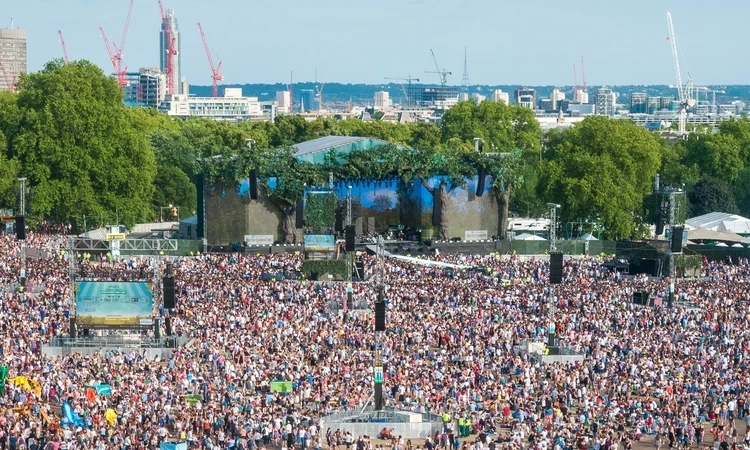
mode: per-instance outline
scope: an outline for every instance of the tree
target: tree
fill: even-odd
[[[589,117],[551,140],[542,165],[539,188],[541,198],[561,204],[563,222],[576,220],[582,217],[599,217],[605,226],[605,234],[615,239],[635,236],[644,232],[640,229],[643,198],[652,191],[652,182],[661,162],[660,156],[661,144],[656,136],[629,121],[599,117]]]
[[[77,222],[83,215],[108,217],[113,220],[116,214],[126,226],[149,218],[153,215],[150,205],[154,188],[155,160],[147,135],[141,132],[144,124],[139,113],[125,108],[122,101],[122,93],[115,80],[107,76],[97,67],[86,61],[77,61],[67,65],[58,60],[48,63],[42,71],[21,77],[17,99],[20,116],[17,127],[8,137],[10,144],[7,155],[20,161],[22,175],[27,177],[35,193],[31,201],[31,213],[65,222]]]
[[[685,162],[686,166],[696,166],[703,178],[719,178],[732,183],[736,180],[744,166],[740,144],[732,135],[726,134],[707,135],[701,134],[692,134],[682,145],[686,146]]]
[[[698,216],[714,212],[736,213],[737,207],[734,196],[728,184],[721,180],[713,178],[703,178],[695,185],[688,194],[689,205],[691,216]]]
[[[16,193],[18,190],[18,183],[17,178],[19,177],[20,165],[17,159],[9,159],[6,155],[6,138],[2,131],[0,131],[0,208],[8,208],[16,210]]]
[[[507,155],[516,150],[511,159],[503,156],[485,157],[468,157],[475,161],[476,169],[483,168],[492,176],[492,187],[496,195],[500,212],[498,231],[498,236],[503,240],[507,235],[507,228],[511,198],[511,192],[523,182],[523,170],[526,164],[523,154],[537,155],[541,145],[541,130],[530,109],[498,102],[483,101],[479,104],[472,100],[459,103],[446,112],[441,123],[443,142],[449,142],[452,138],[464,143],[472,143],[475,138],[482,139],[483,153],[498,153]]]
[[[391,198],[387,195],[381,194],[374,197],[373,202],[372,209],[376,211],[381,213],[391,209],[393,206]]]
[[[264,189],[265,195],[279,210],[282,216],[282,225],[284,237],[284,243],[291,244],[296,243],[296,208],[297,202],[302,201],[306,186],[312,186],[319,185],[325,182],[327,177],[322,170],[322,166],[300,161],[295,157],[293,148],[288,147],[272,150],[262,153],[258,162],[260,186]]]

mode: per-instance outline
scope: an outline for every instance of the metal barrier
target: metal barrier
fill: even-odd
[[[52,339],[47,346],[52,347],[98,348],[175,348],[180,347],[186,344],[188,340],[185,336],[167,337],[162,337],[158,339],[138,336],[92,336],[90,337],[57,337]]]

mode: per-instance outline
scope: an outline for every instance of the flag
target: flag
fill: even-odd
[[[183,396],[188,402],[191,406],[195,406],[196,404],[202,400],[202,399],[201,395],[197,394],[188,394]]]
[[[25,376],[16,376],[16,377],[8,379],[7,381],[13,383],[15,386],[24,388],[31,392],[32,390],[31,386],[28,380]]]
[[[271,392],[291,393],[293,389],[293,383],[290,381],[272,381],[270,388]]]
[[[62,406],[62,412],[63,420],[62,420],[64,424],[70,424],[79,427],[87,427],[85,420],[80,417],[73,409],[69,403],[64,402]]]
[[[105,415],[104,415],[107,422],[110,426],[110,427],[114,427],[116,424],[117,419],[117,415],[115,411],[110,408],[106,410]]]
[[[29,378],[28,380],[32,391],[36,397],[41,397],[42,389],[42,388],[41,384],[37,381]]]
[[[0,395],[4,393],[5,382],[7,378],[8,374],[8,370],[9,371],[7,366],[0,366]]]

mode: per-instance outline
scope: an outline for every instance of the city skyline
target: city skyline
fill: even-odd
[[[329,82],[382,84],[385,77],[414,76],[428,83],[438,83],[438,75],[424,73],[436,69],[429,50],[433,48],[441,68],[450,71],[449,84],[459,85],[462,76],[464,46],[468,47],[468,67],[472,84],[573,85],[573,63],[578,64],[578,83],[582,84],[580,56],[586,56],[586,81],[590,85],[674,84],[676,78],[667,36],[666,11],[672,9],[684,78],[688,70],[697,84],[749,84],[744,75],[750,64],[737,56],[747,39],[742,30],[750,5],[734,3],[732,15],[696,2],[665,1],[655,8],[653,3],[640,0],[614,4],[585,0],[574,6],[547,1],[532,5],[500,4],[486,0],[455,2],[444,0],[385,0],[376,4],[328,0],[312,4],[301,0],[248,4],[234,0],[213,1],[210,8],[196,0],[165,0],[164,8],[173,8],[181,27],[180,59],[183,75],[189,84],[211,85],[211,74],[196,22],[202,22],[216,62],[223,61],[224,84],[287,82],[293,70],[295,80],[314,81]],[[108,73],[113,72],[98,29],[102,25],[111,41],[120,42],[129,1],[95,2],[91,0],[31,0],[10,5],[0,19],[0,27],[9,27],[12,16],[16,27],[27,31],[29,71],[39,70],[48,60],[64,56],[56,30],[63,31],[70,59],[89,59]],[[159,67],[159,45],[160,15],[157,0],[136,0],[123,56],[124,63],[131,72],[141,67]]]

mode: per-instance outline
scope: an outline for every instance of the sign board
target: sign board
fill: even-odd
[[[374,380],[375,384],[383,384],[383,367],[381,366],[376,366],[374,369]]]
[[[150,283],[140,282],[77,282],[76,287],[76,323],[83,328],[90,327],[134,327],[149,326],[153,324],[152,315],[154,306],[152,288]]]
[[[125,240],[126,238],[126,234],[124,233],[106,233],[105,238],[105,240],[110,241],[118,241]]]
[[[488,240],[488,234],[487,230],[465,230],[465,239],[463,239],[467,241],[484,240]]]
[[[273,245],[274,239],[274,235],[244,235],[244,242],[249,246],[269,246]]]

